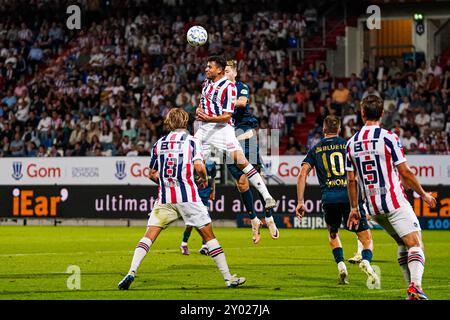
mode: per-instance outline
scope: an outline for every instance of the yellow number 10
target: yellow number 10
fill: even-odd
[[[326,153],[323,153],[322,158],[324,166],[325,169],[327,173],[327,177],[331,177],[332,173],[337,176],[341,176],[345,174],[344,163],[344,161],[343,156],[341,152],[334,152],[330,155],[331,173],[330,171],[326,155]],[[339,172],[337,169],[336,166],[336,157],[338,161]]]

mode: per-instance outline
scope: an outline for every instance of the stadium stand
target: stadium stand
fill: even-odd
[[[324,1],[317,1],[314,6],[278,1],[258,2],[258,12],[248,12],[252,2],[246,2],[246,6],[225,4],[221,8],[222,15],[205,16],[202,5],[206,1],[195,1],[185,8],[179,4],[174,7],[170,1],[152,1],[151,7],[144,1],[118,1],[110,8],[105,1],[81,2],[87,13],[81,31],[69,31],[63,24],[64,14],[48,15],[49,10],[61,12],[69,1],[2,1],[2,12],[26,10],[26,15],[3,15],[0,20],[0,156],[29,157],[54,156],[100,156],[149,155],[151,146],[163,133],[163,119],[171,108],[182,108],[190,113],[192,120],[199,101],[201,84],[204,79],[204,60],[208,54],[224,54],[237,60],[241,79],[251,87],[251,109],[260,122],[261,129],[282,129],[280,154],[302,154],[320,138],[322,121],[327,114],[338,114],[343,120],[342,135],[347,139],[363,125],[358,111],[360,100],[369,93],[379,94],[386,99],[386,113],[382,120],[383,126],[399,134],[408,153],[448,154],[450,134],[450,52],[445,50],[440,60],[430,59],[417,68],[409,61],[401,64],[381,59],[376,66],[366,62],[362,71],[348,79],[334,78],[325,63],[318,63],[323,57],[313,52],[301,63],[296,60],[290,68],[287,53],[303,36],[313,48],[319,41],[317,21],[325,7]],[[205,26],[209,33],[209,47],[191,48],[184,39],[187,29],[196,23]],[[327,36],[326,46],[336,46],[336,37],[344,31],[341,26]],[[205,3],[216,13],[220,2],[209,0]],[[347,20],[350,25],[356,23],[354,17]],[[298,13],[288,10],[293,5]]]

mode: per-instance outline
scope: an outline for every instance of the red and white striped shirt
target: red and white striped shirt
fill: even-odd
[[[235,84],[227,79],[227,77],[224,77],[217,81],[213,82],[208,80],[204,82],[202,93],[200,101],[200,105],[204,112],[209,116],[221,116],[224,112],[228,112],[233,113],[236,101],[237,91]],[[231,119],[229,124],[233,124]]]
[[[175,130],[159,139],[153,146],[150,163],[150,168],[159,171],[159,179],[158,202],[162,204],[167,203],[202,202],[198,192],[197,186],[194,180],[194,162],[197,160],[203,160],[201,145],[198,139],[192,136],[185,130]]]
[[[390,212],[406,205],[410,206],[397,172],[396,166],[406,161],[401,143],[397,135],[375,125],[371,126],[365,126],[347,141],[346,171],[356,171],[361,195],[365,202],[364,207],[371,215]]]

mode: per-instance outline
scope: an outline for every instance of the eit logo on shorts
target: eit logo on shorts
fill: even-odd
[[[226,145],[227,149],[232,149],[236,146],[232,143],[227,143]]]

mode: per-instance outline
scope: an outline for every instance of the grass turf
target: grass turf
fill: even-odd
[[[365,284],[365,276],[357,266],[348,264],[350,284],[346,286],[337,285],[337,269],[327,242],[327,230],[281,230],[281,238],[275,241],[270,239],[267,229],[263,229],[263,240],[256,246],[251,243],[251,229],[217,228],[215,233],[225,251],[231,272],[247,277],[247,283],[240,288],[230,289],[225,287],[221,276],[211,258],[199,255],[200,237],[194,232],[190,241],[191,256],[182,256],[178,248],[182,237],[182,228],[169,228],[162,233],[143,262],[136,278],[129,291],[118,291],[117,284],[128,271],[134,247],[144,232],[144,228],[108,227],[6,227],[0,227],[0,299],[198,299],[202,300],[219,299],[229,300],[240,299],[404,299],[406,286],[396,260],[397,245],[383,231],[374,231],[375,248],[373,264],[381,268],[381,290],[369,290]],[[440,231],[425,231],[423,236],[426,248],[426,268],[424,278],[424,289],[430,299],[450,299],[450,276],[448,268],[450,264],[450,232]],[[69,265],[78,265],[81,270],[81,290],[68,290],[66,283],[69,276],[66,272]],[[356,249],[355,236],[348,232],[341,232],[345,258],[351,257]]]

